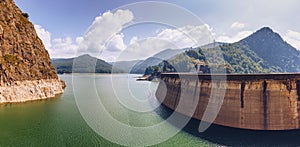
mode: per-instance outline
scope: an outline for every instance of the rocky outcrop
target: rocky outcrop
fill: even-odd
[[[62,87],[64,86],[64,82],[57,79],[43,79],[41,80],[20,81],[17,81],[14,82],[9,85],[3,86],[0,87],[0,103],[10,103],[23,102],[35,100],[44,99],[51,97],[55,97],[56,94],[62,93],[64,92]]]
[[[56,94],[62,93],[65,85],[58,77],[52,64],[49,55],[42,42],[39,38],[32,23],[28,19],[28,14],[21,11],[12,0],[0,0],[0,102],[18,102],[49,97],[52,97]]]

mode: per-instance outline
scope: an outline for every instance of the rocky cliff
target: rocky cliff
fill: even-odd
[[[33,25],[28,19],[28,14],[21,11],[12,0],[0,0],[0,103],[11,102],[23,102],[23,101],[53,97],[57,94],[62,93],[65,86],[64,82],[59,79],[51,62],[49,55],[42,42],[37,35]]]

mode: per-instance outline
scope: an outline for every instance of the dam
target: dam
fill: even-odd
[[[162,73],[160,82],[156,94],[157,100],[167,107],[177,112],[194,118],[202,121],[205,118],[210,115],[215,115],[215,117],[210,118],[211,123],[224,126],[243,129],[258,130],[294,130],[300,128],[300,120],[299,116],[300,110],[300,74],[295,73],[287,74],[230,74],[226,75],[218,74],[202,74],[180,73]]]

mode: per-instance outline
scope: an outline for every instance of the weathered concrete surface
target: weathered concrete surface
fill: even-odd
[[[215,90],[217,96],[219,91],[225,90],[226,92],[221,108],[216,118],[213,123],[220,125],[238,128],[258,130],[284,130],[299,129],[300,117],[299,119],[300,103],[300,74],[268,74],[234,75],[227,75],[226,80],[223,79],[225,75],[214,75],[214,81],[212,82],[210,75],[198,75],[199,81],[194,75],[181,73],[179,78],[179,74],[162,74],[161,77],[162,80],[156,93],[156,96],[158,100],[168,107],[174,110],[176,109],[181,98],[194,104],[197,104],[196,109],[192,117],[201,120],[209,102],[214,106],[221,102],[221,97],[216,101],[209,101],[211,95],[211,91]],[[190,114],[184,109],[175,110],[183,114]],[[190,105],[185,105],[183,103],[181,107],[188,109],[192,106]],[[196,91],[196,90],[200,90],[200,94],[195,96]],[[163,86],[166,86],[166,91],[164,90]],[[196,102],[194,97],[200,97],[196,98]],[[183,93],[180,91],[186,91]]]

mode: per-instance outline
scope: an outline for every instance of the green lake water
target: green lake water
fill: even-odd
[[[154,125],[160,122],[164,121],[164,119],[154,111],[150,112],[137,112],[128,109],[117,103],[115,93],[106,85],[111,82],[111,75],[100,75],[79,74],[77,75],[62,75],[59,77],[67,83],[67,87],[64,94],[51,99],[35,101],[17,104],[8,104],[0,105],[0,146],[118,146],[118,145],[107,140],[92,129],[84,119],[79,111],[77,103],[85,99],[89,99],[89,95],[79,98],[73,95],[72,78],[77,83],[82,83],[80,89],[76,89],[78,93],[85,92],[89,89],[95,88],[103,101],[103,103],[108,112],[118,121],[133,126],[142,127]],[[135,75],[120,75],[115,75],[113,80],[121,83],[115,85],[117,90],[123,89],[126,94],[127,89],[122,87],[130,87],[130,93],[142,99],[147,99],[147,93],[144,91],[150,88],[154,90],[158,83],[144,82],[135,82]],[[156,146],[212,146],[213,144],[205,140],[182,131],[181,131],[166,141],[159,144]],[[93,86],[87,84],[93,82],[95,86]],[[170,125],[170,129],[177,129],[171,125]],[[129,85],[124,85],[125,82]],[[125,97],[129,99],[132,97]],[[156,103],[154,99],[152,102]]]
[[[182,129],[175,127],[178,119],[166,122],[166,121],[174,112],[160,105],[153,95],[155,92],[158,84],[157,82],[135,81],[137,75],[117,74],[113,75],[103,74],[74,74],[72,75],[60,75],[60,78],[68,84],[65,93],[54,98],[17,104],[6,104],[0,105],[0,146],[59,146],[120,146],[119,144],[131,146],[139,145],[140,146],[148,145],[161,146],[233,146],[300,146],[300,131],[255,131],[236,129],[212,125],[208,130],[203,133],[198,133],[199,121],[193,119]],[[140,129],[143,128],[150,128],[150,130],[141,131],[135,135],[135,129]],[[157,129],[156,124],[163,124],[163,121],[165,125]],[[130,125],[131,129],[127,130],[122,128]],[[115,127],[118,123],[124,125],[121,127]],[[135,103],[134,99],[140,103]]]

